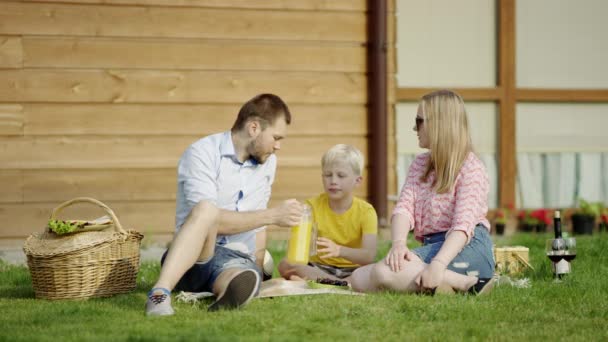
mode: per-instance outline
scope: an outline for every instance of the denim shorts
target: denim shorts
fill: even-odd
[[[252,269],[258,273],[261,282],[262,276],[262,272],[250,255],[218,245],[216,245],[214,254],[211,259],[204,263],[195,263],[181,278],[175,288],[176,291],[197,292],[212,292],[214,282],[222,272],[230,268]],[[168,251],[166,251],[161,258],[161,266],[163,263]]]
[[[492,249],[493,244],[488,229],[479,223],[475,228],[474,235],[470,241],[456,257],[448,264],[448,269],[460,274],[476,276],[482,278],[489,278],[494,275],[495,265]],[[432,259],[440,250],[445,240],[446,231],[438,233],[427,235],[423,237],[423,246],[411,250],[426,263],[430,263]]]

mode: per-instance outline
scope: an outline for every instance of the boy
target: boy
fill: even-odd
[[[373,263],[376,254],[377,230],[377,216],[373,207],[368,203],[358,198],[353,196],[353,192],[362,182],[362,173],[364,165],[363,156],[360,151],[350,145],[338,144],[329,149],[322,158],[322,181],[325,192],[318,196],[307,200],[307,204],[312,208],[313,220],[317,227],[317,254],[311,256],[309,265],[296,265],[288,263],[286,259],[282,260],[278,267],[280,274],[286,279],[302,278],[314,280],[318,278],[328,278],[334,280],[349,280],[353,271],[361,266]]]

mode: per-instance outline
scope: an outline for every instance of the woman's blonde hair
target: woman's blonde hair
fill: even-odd
[[[423,183],[427,181],[431,171],[435,170],[435,180],[433,186],[437,193],[444,193],[452,190],[457,176],[464,162],[472,150],[472,145],[468,125],[468,121],[463,99],[455,92],[448,90],[438,90],[423,96],[420,104],[424,118],[424,124],[429,136],[430,160],[421,179]]]
[[[362,153],[358,149],[353,146],[344,144],[337,144],[330,148],[323,156],[321,162],[323,170],[326,166],[330,166],[338,162],[343,162],[350,166],[355,175],[361,176],[363,171],[364,165],[364,158]]]

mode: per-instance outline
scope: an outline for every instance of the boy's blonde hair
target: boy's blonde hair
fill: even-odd
[[[353,146],[344,144],[337,144],[329,149],[322,157],[322,169],[325,169],[326,166],[332,165],[338,162],[345,162],[351,167],[356,176],[361,176],[363,171],[364,165],[364,158],[362,153],[358,149]]]

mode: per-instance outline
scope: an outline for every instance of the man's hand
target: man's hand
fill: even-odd
[[[341,246],[337,244],[331,240],[323,237],[319,237],[316,242],[318,246],[320,246],[324,248],[317,249],[317,254],[325,253],[324,254],[319,256],[322,258],[337,257],[340,257],[340,254]]]
[[[391,248],[388,253],[384,261],[390,268],[394,272],[398,272],[403,268],[403,264],[405,259],[407,255],[411,254],[404,241],[394,241]]]
[[[299,224],[303,213],[303,205],[295,199],[290,199],[281,203],[279,206],[274,208],[275,215],[274,224],[284,227],[290,227],[295,226]]]

